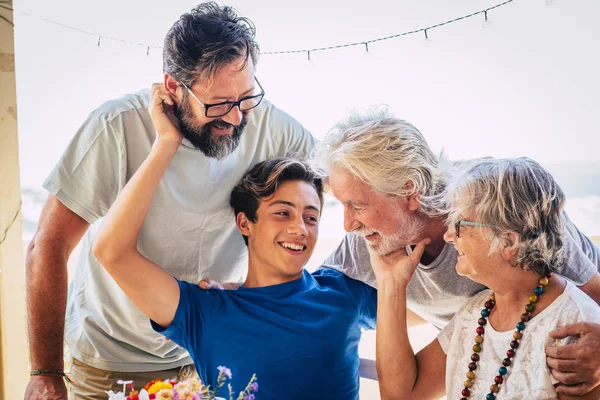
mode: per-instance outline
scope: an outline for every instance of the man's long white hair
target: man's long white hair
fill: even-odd
[[[443,212],[438,205],[439,200],[438,195],[444,190],[446,175],[440,165],[440,160],[432,151],[420,132],[410,123],[392,116],[386,107],[379,106],[363,111],[355,111],[347,118],[337,123],[328,133],[323,141],[318,144],[313,155],[313,169],[327,181],[331,168],[338,167],[344,168],[376,191],[387,194],[406,197],[419,193],[420,213],[435,218],[444,217]]]

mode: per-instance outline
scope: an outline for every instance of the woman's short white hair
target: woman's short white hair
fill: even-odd
[[[418,193],[422,213],[431,217],[441,217],[435,198],[444,188],[445,174],[439,169],[439,161],[430,148],[421,133],[410,123],[392,116],[385,107],[376,107],[363,111],[354,111],[348,118],[337,123],[328,133],[323,141],[316,146],[312,161],[313,167],[326,181],[332,167],[342,167],[351,173],[376,191],[386,194],[406,197]]]
[[[456,169],[446,189],[448,224],[452,227],[459,219],[467,219],[488,225],[493,234],[491,252],[496,251],[506,244],[507,233],[515,233],[519,236],[518,251],[515,262],[522,267],[533,271],[542,276],[548,276],[563,260],[563,239],[565,224],[563,212],[565,197],[563,192],[550,173],[533,160],[528,158],[502,159],[483,158],[463,163]]]

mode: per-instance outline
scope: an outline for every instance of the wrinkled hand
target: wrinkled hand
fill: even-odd
[[[218,282],[212,280],[208,278],[205,278],[198,282],[198,286],[202,289],[206,290],[210,289],[231,290],[235,290],[239,288],[240,284],[238,283],[224,283],[222,284]]]
[[[25,400],[68,400],[66,386],[62,377],[60,376],[44,376],[40,375],[31,377],[26,389],[24,397]]]
[[[600,384],[600,325],[586,322],[580,322],[557,329],[550,333],[550,338],[561,339],[571,336],[577,337],[577,343],[563,346],[546,347],[547,362],[553,377],[562,383],[557,388],[557,393],[579,396],[586,394]]]
[[[175,113],[176,103],[170,94],[165,88],[163,84],[156,83],[152,85],[152,97],[149,109],[152,120],[160,140],[175,142],[179,144],[182,142],[182,136],[179,129],[179,123]]]
[[[381,256],[374,253],[370,253],[372,267],[377,279],[394,279],[399,281],[408,285],[412,276],[418,265],[425,249],[426,245],[430,243],[430,239],[422,239],[413,250],[409,256],[404,248],[384,256]]]

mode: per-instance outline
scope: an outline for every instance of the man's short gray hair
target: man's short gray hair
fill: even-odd
[[[470,161],[461,166],[448,184],[447,189],[448,222],[451,226],[459,220],[468,216],[478,222],[488,225],[493,233],[491,252],[496,251],[505,245],[506,234],[512,232],[517,233],[520,239],[516,261],[522,268],[531,270],[542,276],[547,276],[563,261],[563,238],[565,226],[563,211],[565,195],[550,173],[533,160],[528,158],[504,159],[485,158]]]
[[[444,188],[445,176],[439,167],[439,161],[430,148],[421,133],[410,123],[392,116],[386,108],[377,107],[364,111],[355,111],[346,119],[336,124],[325,137],[324,141],[318,144],[313,157],[313,167],[326,181],[332,167],[342,167],[351,173],[376,191],[386,194],[405,197],[418,193],[422,213],[431,217],[438,217],[442,216],[438,210],[435,195],[440,193]]]
[[[259,47],[255,40],[255,25],[247,18],[239,16],[233,8],[228,6],[220,6],[214,2],[205,2],[199,4],[189,12],[182,15],[171,27],[165,37],[163,49],[163,71],[170,74],[178,80],[191,87],[201,78],[212,79],[223,66],[230,64],[241,58],[240,70],[244,69],[249,61],[256,65],[259,54]]]

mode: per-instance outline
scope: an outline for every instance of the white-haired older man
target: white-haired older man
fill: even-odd
[[[409,309],[440,329],[447,324],[466,299],[485,288],[481,285],[456,273],[457,253],[453,246],[446,244],[443,238],[446,227],[446,217],[436,204],[439,195],[445,185],[446,177],[436,157],[419,131],[408,122],[395,118],[382,109],[361,113],[356,113],[336,125],[317,149],[314,161],[316,167],[327,180],[332,193],[344,205],[344,228],[348,232],[338,249],[324,262],[326,266],[340,269],[346,274],[376,287],[375,279],[370,262],[370,252],[385,255],[404,249],[410,254],[411,246],[426,238],[431,238],[407,289],[407,304]],[[576,344],[547,349],[548,364],[553,370],[553,376],[565,385],[557,391],[567,394],[578,395],[587,393],[600,384],[600,325],[588,323],[569,325],[552,334],[557,337],[580,336]],[[556,272],[572,281],[600,304],[600,250],[568,220],[565,245],[566,261]]]

